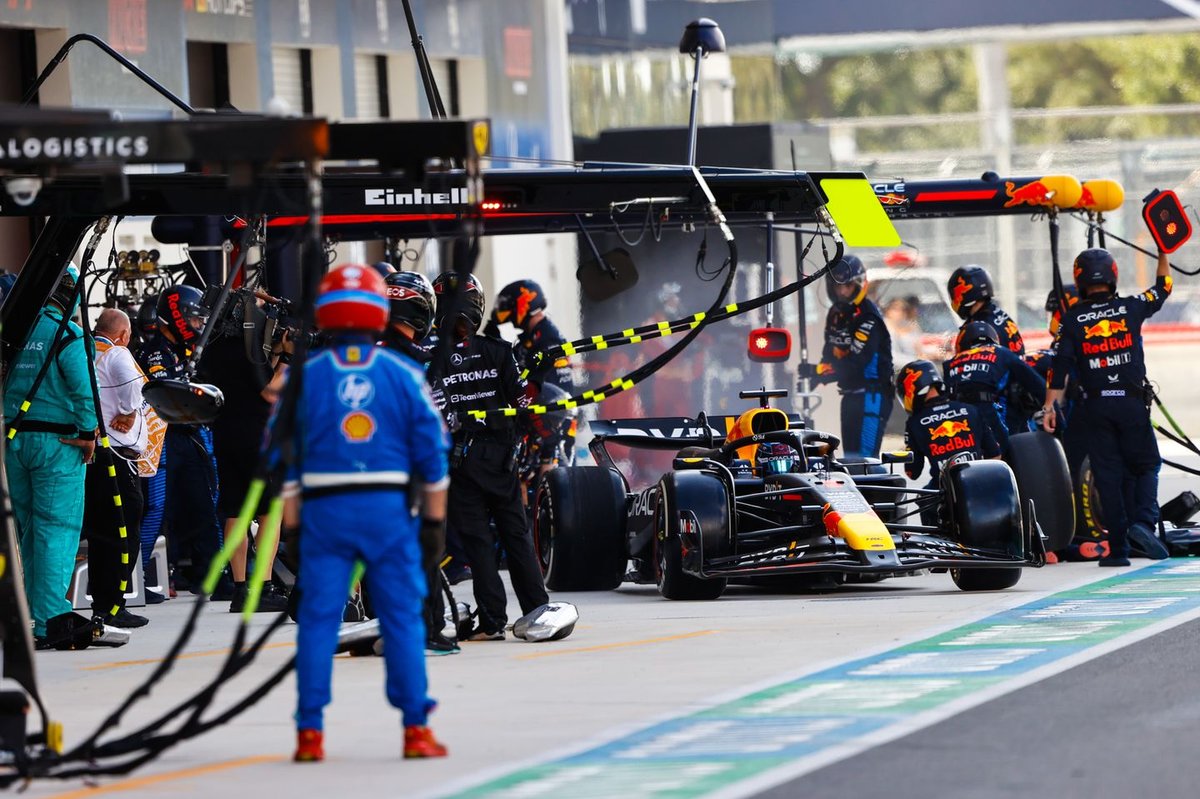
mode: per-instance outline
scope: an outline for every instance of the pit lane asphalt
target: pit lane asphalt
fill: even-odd
[[[340,657],[335,669],[334,703],[326,716],[328,762],[316,766],[287,763],[293,742],[294,681],[289,677],[255,709],[230,724],[175,749],[130,779],[101,782],[125,796],[215,796],[274,792],[291,797],[336,797],[353,785],[355,796],[434,796],[485,773],[498,774],[519,764],[548,760],[553,753],[699,708],[718,696],[741,692],[928,636],[1111,574],[1090,564],[1065,564],[1027,572],[1014,590],[969,595],[956,590],[945,573],[903,578],[821,594],[772,594],[749,588],[732,588],[723,599],[712,603],[666,602],[651,588],[627,587],[617,592],[555,595],[580,606],[582,620],[575,634],[565,641],[539,645],[513,641],[466,644],[463,654],[428,660],[433,695],[443,703],[431,723],[452,750],[447,760],[400,761],[398,717],[383,699],[381,659]],[[124,649],[38,653],[37,662],[45,697],[55,717],[66,722],[68,746],[93,727],[149,674],[185,617],[191,598],[144,609],[152,621]],[[151,718],[213,677],[238,620],[216,604],[203,617],[195,640],[169,677],[123,727]],[[288,625],[245,677],[234,680],[229,696],[238,696],[293,653],[294,626]],[[31,794],[82,796],[81,785],[34,784]],[[875,789],[896,783],[880,771]],[[1087,684],[1071,695],[1093,696]],[[1101,730],[1105,724],[1095,719],[1088,729]]]
[[[968,711],[926,729],[755,795],[761,799],[844,796],[924,799],[951,796],[967,799],[1009,799],[1013,797],[1086,797],[1112,799],[1140,796],[1194,798],[1200,781],[1200,761],[1195,752],[1196,732],[1200,727],[1200,693],[1195,682],[1200,659],[1200,622],[1195,620]]]

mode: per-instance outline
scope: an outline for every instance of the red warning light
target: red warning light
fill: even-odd
[[[758,328],[751,331],[748,340],[748,356],[752,361],[768,363],[783,362],[789,358],[791,349],[791,334],[786,328]]]
[[[482,210],[487,211],[494,211],[499,210],[503,207],[501,201],[489,200],[485,200],[481,205]]]

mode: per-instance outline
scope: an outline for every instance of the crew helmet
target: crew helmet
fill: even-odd
[[[169,333],[180,343],[187,344],[197,339],[208,318],[209,312],[203,303],[203,293],[193,286],[179,284],[166,288],[159,296],[156,302],[157,321],[159,329]]]
[[[1115,291],[1117,286],[1118,270],[1117,263],[1109,251],[1101,248],[1090,248],[1082,251],[1075,259],[1073,269],[1074,281],[1081,295],[1086,295],[1091,287],[1101,285],[1107,285],[1111,291]]]
[[[390,310],[389,320],[393,323],[403,323],[413,328],[415,338],[419,340],[428,335],[433,322],[436,299],[432,284],[423,273],[411,271],[399,271],[387,275],[385,281]]]
[[[994,296],[993,285],[989,274],[984,267],[972,263],[955,269],[951,274],[946,287],[950,295],[952,308],[960,318],[966,319],[972,306],[978,302],[986,302]]]
[[[896,378],[896,391],[902,405],[907,412],[912,412],[923,403],[931,388],[935,388],[940,392],[944,390],[944,384],[936,366],[927,360],[915,360],[902,367]]]
[[[989,342],[996,345],[1000,343],[998,334],[995,328],[988,322],[978,320],[965,323],[960,330],[956,339],[956,352],[961,352],[972,347]]]
[[[539,311],[544,311],[547,307],[546,295],[539,284],[532,280],[526,279],[509,283],[498,293],[493,307],[492,316],[497,323],[511,322],[521,328],[527,319]]]
[[[474,333],[482,323],[485,301],[481,282],[472,274],[468,274],[463,281],[460,273],[451,271],[439,274],[432,283],[436,298],[435,321],[440,330],[447,334],[452,332],[455,322],[461,319],[466,323],[470,333]],[[453,308],[455,312],[455,317],[452,321],[449,316]]]
[[[838,262],[832,265],[825,275],[826,290],[831,302],[836,306],[843,306],[856,305],[862,302],[866,294],[867,273],[864,265],[860,258],[851,254],[845,254]],[[843,300],[838,294],[837,289],[838,285],[852,285],[857,288],[851,300]]]
[[[384,280],[371,266],[356,264],[347,264],[332,269],[321,280],[315,305],[315,317],[317,328],[326,331],[383,331],[388,324],[389,308]]]

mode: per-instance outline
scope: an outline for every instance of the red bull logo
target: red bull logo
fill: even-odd
[[[967,293],[972,287],[961,275],[957,280],[956,284],[951,288],[951,297],[953,309],[957,311],[961,306]]]
[[[523,323],[528,314],[533,300],[537,298],[538,293],[523,286],[516,301],[516,317],[518,325]]]
[[[1049,205],[1054,191],[1041,180],[1037,180],[1018,187],[1012,182],[1006,180],[1005,187],[1006,194],[1010,199],[1006,201],[1004,207],[1013,207],[1021,205]]]
[[[900,194],[890,192],[878,196],[880,203],[885,206],[902,206],[908,204],[908,197]]]
[[[1080,201],[1074,206],[1077,208],[1091,208],[1096,205],[1096,201],[1092,192],[1087,184],[1083,184]]]
[[[1092,325],[1085,325],[1083,329],[1085,338],[1109,338],[1118,333],[1128,333],[1128,328],[1127,323],[1124,319],[1117,321],[1105,318]]]
[[[953,438],[962,433],[970,433],[970,424],[965,421],[945,420],[935,428],[928,428],[931,440],[935,440],[943,438]]]

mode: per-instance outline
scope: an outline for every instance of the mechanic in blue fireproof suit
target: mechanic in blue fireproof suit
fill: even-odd
[[[858,257],[847,254],[826,274],[826,288],[832,305],[826,319],[825,340],[821,361],[814,367],[805,363],[800,366],[818,383],[836,382],[841,398],[841,445],[846,456],[878,457],[885,429],[893,407],[891,338],[878,307],[868,298],[866,269]]]
[[[403,712],[406,757],[442,756],[445,751],[425,725],[434,703],[427,695],[423,602],[427,593],[423,549],[427,529],[444,525],[448,439],[441,416],[432,404],[422,371],[416,365],[374,343],[388,322],[389,308],[383,279],[367,266],[344,265],[324,277],[316,307],[317,326],[333,337],[331,344],[306,361],[296,418],[297,458],[289,479],[291,511],[297,510],[295,489],[299,484],[300,554],[297,672],[297,761],[322,760],[322,710],[331,700],[332,661],[355,562],[361,560],[384,642],[387,699]],[[409,490],[410,479],[425,484],[421,519],[414,515]]]

